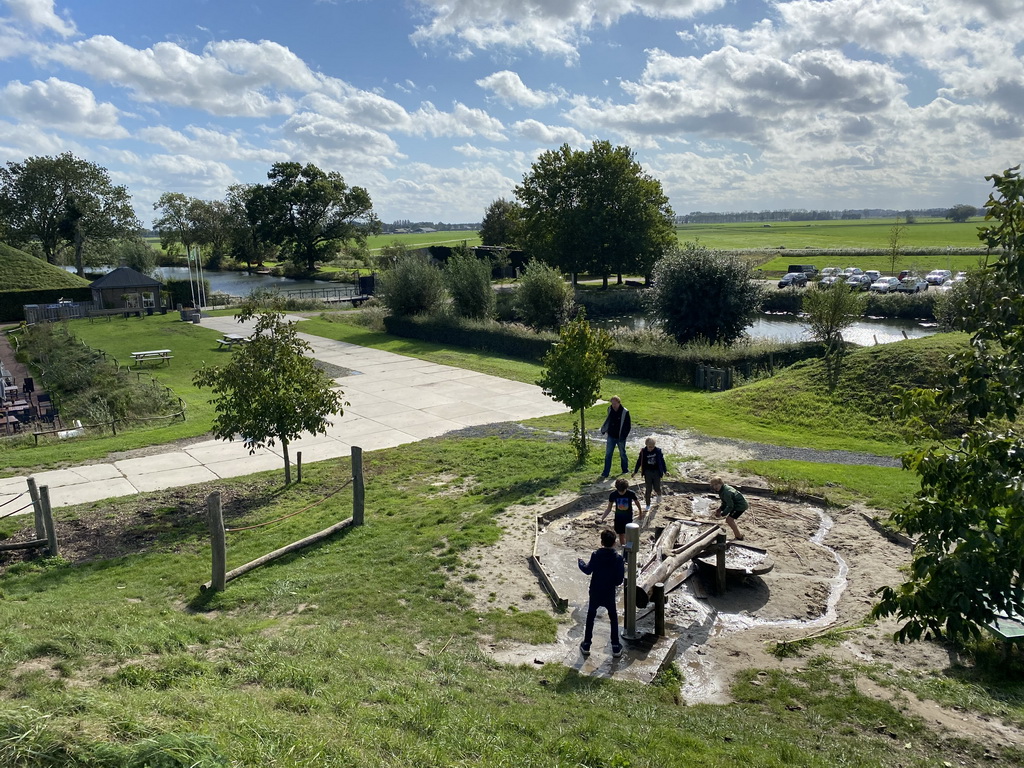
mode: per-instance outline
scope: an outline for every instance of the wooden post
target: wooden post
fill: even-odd
[[[726,589],[726,533],[720,533],[716,538],[716,584],[717,594],[721,595],[725,593]]]
[[[665,589],[665,583],[659,582],[654,585],[653,596],[655,611],[655,635],[659,637],[666,637],[665,620],[665,606],[666,602]]]
[[[212,558],[212,567],[211,588],[216,591],[224,590],[226,582],[226,544],[221,503],[221,497],[219,492],[213,492],[207,498],[207,504],[208,518],[211,536]]]
[[[297,482],[301,482],[302,478],[302,454],[300,450],[296,454],[297,481]]]
[[[353,489],[353,512],[352,516],[354,525],[364,525],[364,507],[365,493],[363,473],[362,448],[357,446],[352,446],[351,451],[351,458]]]
[[[45,528],[44,528],[42,508],[37,485],[33,477],[28,477],[27,483],[34,510],[34,521],[36,537],[38,539],[46,538]]]
[[[55,557],[59,555],[59,550],[52,513],[49,496],[49,491],[48,486],[39,486],[40,499],[42,511],[42,520],[49,553],[51,557]]]

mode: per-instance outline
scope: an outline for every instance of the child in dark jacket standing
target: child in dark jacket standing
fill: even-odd
[[[661,487],[661,479],[667,472],[667,466],[661,449],[656,447],[655,439],[649,436],[645,442],[645,446],[639,453],[632,475],[635,477],[637,472],[641,470],[645,483],[645,499],[646,511],[650,512],[652,496],[652,489],[660,504],[662,494]]]
[[[606,529],[600,533],[602,547],[593,552],[588,563],[578,558],[578,566],[583,573],[591,576],[589,588],[589,600],[584,637],[580,647],[583,657],[589,656],[593,637],[593,631],[597,609],[604,606],[607,610],[611,627],[611,638],[613,657],[619,657],[623,650],[620,642],[616,603],[616,589],[624,581],[625,569],[623,557],[615,549],[616,536],[613,531]]]

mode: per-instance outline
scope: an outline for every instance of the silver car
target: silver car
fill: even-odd
[[[870,285],[869,290],[873,292],[884,293],[888,293],[891,291],[896,291],[900,283],[897,277],[883,277]]]

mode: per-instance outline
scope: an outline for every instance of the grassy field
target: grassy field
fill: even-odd
[[[723,224],[696,224],[677,227],[679,242],[696,241],[715,249],[778,249],[795,250],[807,248],[818,249],[888,249],[893,219],[867,219],[863,220],[804,222],[776,222],[768,226],[761,223]],[[983,245],[977,238],[977,229],[984,223],[982,218],[974,218],[963,224],[937,219],[921,219],[917,223],[905,226],[901,241],[903,248],[975,248]],[[794,263],[800,261],[798,253],[791,258]]]

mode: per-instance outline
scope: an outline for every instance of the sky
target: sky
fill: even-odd
[[[115,182],[127,186],[143,225],[153,222],[153,203],[164,191],[220,200],[230,184],[264,182],[273,162],[311,162],[367,189],[381,221],[477,222],[497,198],[510,198],[538,155],[566,144],[584,150],[596,139],[630,147],[646,173],[660,180],[675,212],[782,209],[925,208],[984,203],[992,186],[983,178],[1024,161],[1024,0],[379,0],[68,0],[0,0],[0,164],[68,151],[106,168]]]

